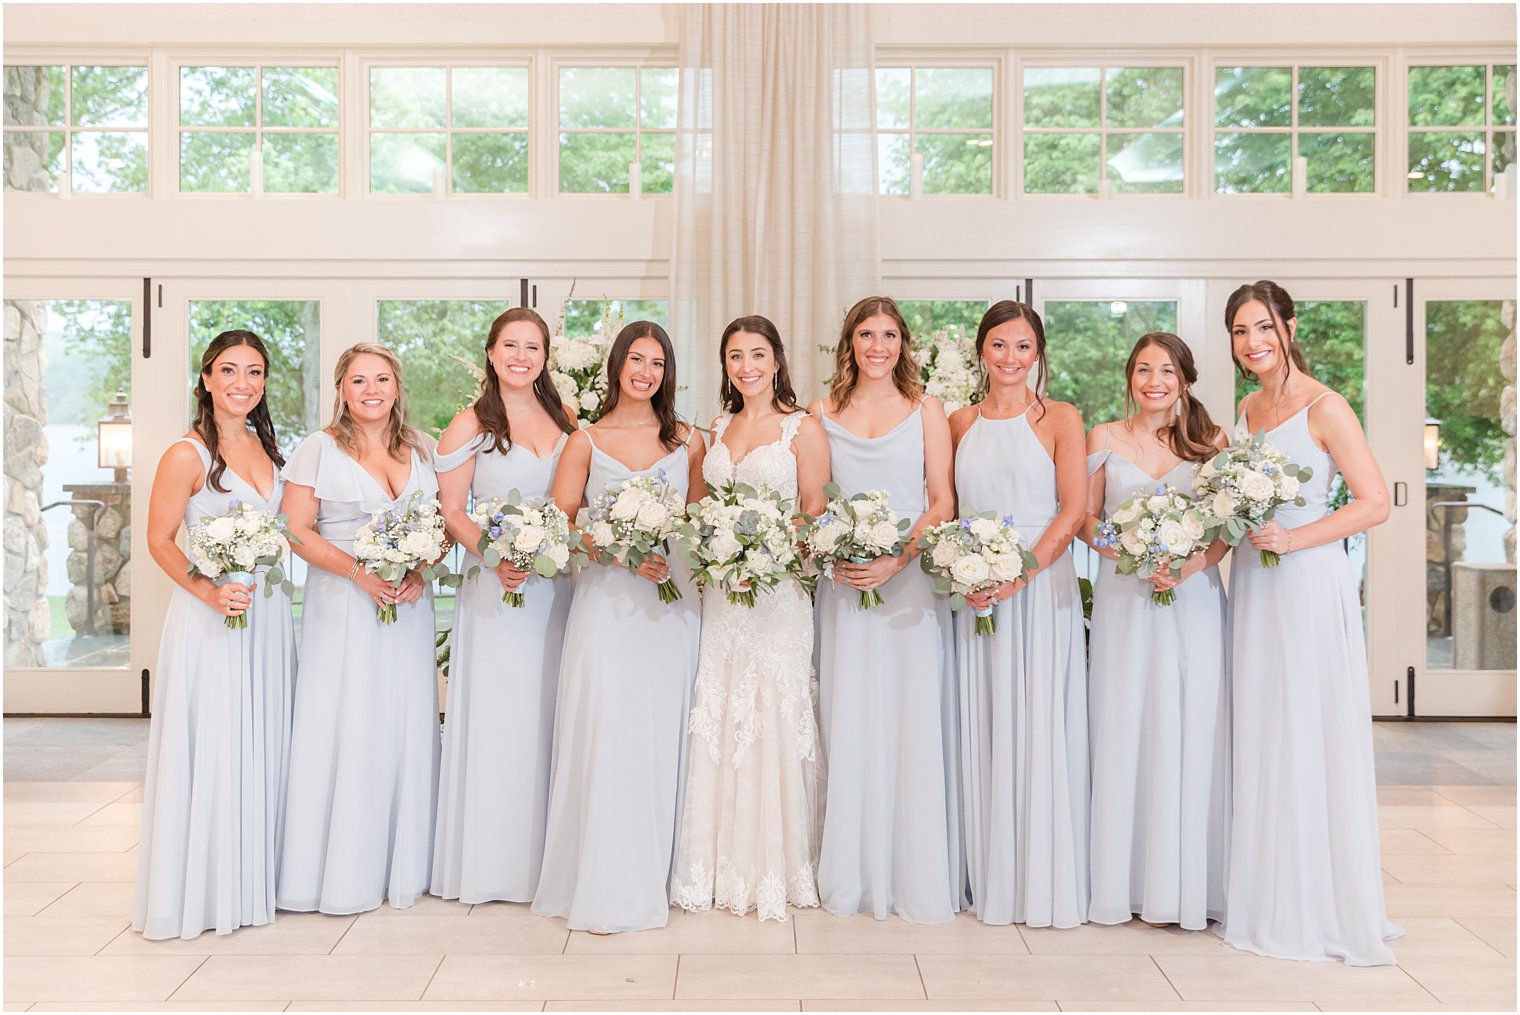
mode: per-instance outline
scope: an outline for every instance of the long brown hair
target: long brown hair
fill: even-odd
[[[196,401],[196,416],[192,428],[201,438],[213,461],[206,482],[217,492],[228,492],[221,482],[228,467],[219,449],[220,433],[215,417],[213,399],[205,383],[216,361],[224,351],[232,347],[247,346],[256,351],[262,359],[267,383],[270,356],[262,339],[253,332],[245,330],[228,330],[215,336],[204,351],[194,390]],[[277,467],[284,465],[285,460],[277,444],[274,426],[268,409],[267,389],[246,416],[265,452]]]
[[[1042,389],[1046,386],[1049,373],[1046,337],[1040,315],[1029,304],[1008,300],[1001,300],[988,307],[978,326],[975,343],[975,350],[981,377],[975,399],[978,403],[986,396],[989,386],[989,378],[984,364],[983,349],[988,334],[992,329],[1014,320],[1026,320],[1036,338],[1038,374],[1031,388],[1042,419],[1046,411]]]
[[[618,404],[621,391],[620,377],[631,345],[638,338],[651,338],[661,346],[665,361],[662,380],[651,399],[651,404],[659,423],[659,441],[668,452],[683,444],[679,434],[679,422],[675,409],[676,371],[675,353],[669,336],[661,326],[651,321],[635,321],[625,326],[615,338],[609,351],[607,368],[608,388],[599,408],[598,418],[605,418]]]
[[[724,372],[720,388],[720,403],[727,412],[736,413],[744,408],[744,397],[729,380],[726,368],[727,343],[732,336],[741,332],[759,335],[767,340],[777,367],[771,406],[778,411],[789,414],[798,410],[796,396],[790,380],[784,347],[778,329],[769,319],[758,315],[738,317],[726,327],[720,340],[720,359]]]
[[[1151,332],[1142,336],[1133,347],[1125,367],[1126,391],[1126,407],[1132,418],[1139,408],[1134,401],[1132,382],[1139,354],[1151,345],[1163,349],[1169,356],[1184,383],[1177,402],[1177,415],[1159,431],[1166,439],[1174,454],[1185,461],[1202,462],[1211,458],[1219,451],[1214,443],[1220,431],[1201,402],[1193,395],[1191,389],[1199,376],[1189,347],[1178,335],[1165,332]]]
[[[490,326],[485,346],[485,373],[482,379],[480,393],[472,406],[482,434],[486,436],[485,451],[508,451],[511,447],[510,427],[505,405],[500,392],[500,381],[489,357],[507,324],[519,321],[528,321],[538,328],[543,339],[544,365],[534,380],[532,390],[537,400],[557,426],[565,433],[575,432],[576,426],[566,412],[561,398],[551,379],[548,363],[551,342],[549,329],[543,319],[531,308],[517,307],[508,310],[496,318]]]
[[[873,296],[858,301],[845,316],[835,354],[835,366],[830,395],[835,412],[843,411],[847,407],[859,380],[859,367],[855,360],[853,342],[854,332],[871,316],[886,315],[894,321],[900,333],[900,354],[892,375],[893,385],[906,398],[916,404],[924,390],[919,367],[913,355],[911,333],[903,315],[893,298],[885,296]]]
[[[382,344],[362,342],[349,347],[340,355],[334,372],[335,398],[332,421],[326,431],[344,451],[356,458],[363,449],[364,437],[349,414],[347,404],[343,397],[344,379],[353,360],[362,355],[374,355],[385,360],[396,381],[397,394],[389,415],[387,426],[386,452],[395,461],[405,461],[404,449],[414,450],[425,460],[430,457],[427,444],[420,433],[408,423],[401,362],[392,350]]]
[[[1251,301],[1259,301],[1266,307],[1279,339],[1279,350],[1283,355],[1283,370],[1285,379],[1289,371],[1289,361],[1307,376],[1313,376],[1300,348],[1286,322],[1296,317],[1294,302],[1287,292],[1274,281],[1260,280],[1253,284],[1240,285],[1228,298],[1225,310],[1226,333],[1231,336],[1231,354],[1241,378],[1246,379],[1253,375],[1234,355],[1233,342],[1233,329],[1236,316],[1242,307]]]

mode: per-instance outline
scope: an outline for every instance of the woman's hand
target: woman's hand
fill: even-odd
[[[1288,553],[1292,549],[1290,532],[1275,520],[1266,522],[1259,528],[1250,532],[1249,539],[1251,544],[1255,549],[1271,551],[1281,555]]]
[[[1157,591],[1166,591],[1174,588],[1202,570],[1207,566],[1206,555],[1204,551],[1198,551],[1186,558],[1181,565],[1179,576],[1174,578],[1170,572],[1170,568],[1159,569],[1151,576],[1149,580]]]
[[[420,571],[413,570],[408,572],[403,579],[400,587],[396,592],[396,603],[413,603],[420,599],[427,584],[421,576]]]
[[[212,585],[207,592],[200,596],[201,600],[218,614],[228,617],[236,617],[242,615],[251,605],[253,591],[258,588],[257,582],[251,585],[230,582],[219,586]]]
[[[658,554],[651,554],[632,572],[656,584],[662,583],[670,578],[670,567],[666,558]]]
[[[965,596],[967,603],[977,610],[985,610],[994,606],[998,603],[1007,600],[1024,587],[1026,583],[1021,580],[1015,580],[975,592],[969,593]]]
[[[353,582],[379,606],[391,605],[398,602],[398,590],[388,581],[361,566],[353,578]]]
[[[495,570],[505,592],[517,592],[528,576],[527,572],[517,568],[508,558],[503,558],[497,565]]]
[[[861,591],[868,591],[879,588],[906,567],[909,559],[906,553],[898,557],[883,555],[863,564],[846,561],[836,561],[834,565],[834,576],[835,580]]]

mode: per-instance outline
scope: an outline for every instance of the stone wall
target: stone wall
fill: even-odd
[[[69,554],[66,565],[71,586],[65,600],[66,618],[76,634],[113,635],[127,634],[130,629],[131,570],[130,484],[104,483],[68,485],[63,488],[73,501],[101,501],[105,505],[83,504],[70,508],[74,516],[68,527]],[[94,573],[90,575],[90,550],[93,529]],[[95,610],[92,624],[89,611],[92,587]]]
[[[1508,526],[1504,536],[1505,560],[1512,564],[1516,562],[1516,434],[1517,430],[1516,409],[1516,302],[1512,300],[1503,303],[1503,322],[1509,329],[1509,333],[1500,350],[1500,367],[1506,383],[1501,396],[1501,426],[1507,435],[1502,468],[1502,477],[1506,495],[1504,511]]]
[[[7,130],[4,134],[4,187],[9,190],[52,191],[55,184],[52,172],[48,167],[50,145],[62,135],[48,132],[15,132]],[[46,124],[45,112],[50,100],[51,83],[43,67],[5,66],[4,71],[4,110],[6,125]]]
[[[6,666],[44,666],[42,645],[51,630],[51,614],[46,598],[47,566],[43,551],[47,545],[47,531],[41,515],[43,472],[48,455],[45,433],[46,407],[43,383],[47,356],[42,338],[46,326],[45,305],[37,301],[4,301],[4,510],[3,533],[4,563],[4,662]]]

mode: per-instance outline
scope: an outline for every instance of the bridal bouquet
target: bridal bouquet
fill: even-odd
[[[654,476],[636,476],[607,488],[588,509],[591,541],[595,549],[631,569],[636,568],[658,549],[668,552],[668,541],[685,518],[685,501],[670,483],[662,469]],[[683,594],[673,581],[669,579],[658,584],[660,602],[670,603],[680,599]]]
[[[532,498],[524,502],[517,490],[511,490],[506,498],[492,498],[477,503],[469,516],[483,531],[477,547],[483,562],[471,568],[469,574],[472,578],[482,567],[495,568],[504,558],[520,569],[549,579],[568,569],[570,558],[569,520],[564,512],[548,498]],[[504,591],[502,601],[514,608],[522,608],[526,602],[523,591]]]
[[[828,483],[823,491],[828,499],[824,512],[815,519],[807,519],[803,532],[805,544],[814,558],[827,562],[846,560],[855,563],[867,563],[881,555],[901,556],[905,549],[904,537],[912,523],[907,519],[900,519],[890,506],[888,494],[880,490],[858,493],[846,499],[836,484]],[[858,602],[860,609],[867,609],[884,602],[878,591],[874,589],[860,591]]]
[[[1229,546],[1236,547],[1247,534],[1272,519],[1279,506],[1286,505],[1302,506],[1307,502],[1299,493],[1301,483],[1311,477],[1312,470],[1292,462],[1260,434],[1253,436],[1238,430],[1234,443],[1198,468],[1193,483],[1195,495],[1208,511],[1209,539],[1222,538]],[[1260,550],[1260,559],[1262,567],[1276,567],[1281,557],[1271,550]]]
[[[220,584],[230,583],[253,584],[256,567],[268,567],[264,596],[271,596],[277,584],[288,596],[295,590],[280,564],[288,551],[288,516],[275,514],[235,501],[226,514],[202,519],[189,533],[191,560],[187,573],[198,573]],[[224,625],[230,629],[247,629],[248,623],[247,610],[240,615],[224,617]]]
[[[988,512],[945,522],[925,529],[920,536],[923,552],[920,557],[922,569],[932,577],[935,593],[951,595],[950,606],[956,610],[965,605],[965,595],[986,590],[1007,582],[1023,579],[1036,564],[1033,554],[1025,548],[1010,516]],[[990,635],[996,632],[992,607],[975,610],[974,632],[978,635]]]
[[[1118,555],[1116,570],[1117,574],[1134,574],[1145,580],[1163,570],[1180,579],[1182,564],[1194,553],[1207,548],[1212,541],[1208,534],[1209,513],[1193,499],[1169,486],[1159,484],[1152,493],[1136,495],[1122,504],[1111,517],[1098,526],[1094,545],[1101,548],[1116,546]],[[1175,591],[1156,589],[1151,594],[1152,603],[1169,607],[1175,600]]]
[[[354,552],[361,565],[399,590],[408,572],[420,568],[422,578],[428,582],[449,576],[448,565],[440,559],[447,545],[444,519],[438,502],[432,498],[423,499],[423,491],[414,491],[404,507],[392,507],[375,510],[370,521],[360,526],[354,536]],[[380,605],[376,619],[383,624],[394,623],[398,616],[395,602]]]
[[[915,352],[920,364],[920,373],[927,395],[934,396],[942,402],[947,414],[973,402],[980,380],[980,376],[974,338],[958,325],[933,330],[929,335],[914,342]]]
[[[708,485],[708,496],[688,506],[688,521],[678,528],[677,537],[696,578],[724,591],[730,603],[754,608],[758,589],[770,589],[800,570],[801,563],[791,522],[794,515],[793,503],[768,486],[756,488],[740,483],[729,483],[720,488]]]
[[[608,389],[606,363],[611,344],[623,325],[621,311],[613,311],[613,301],[606,301],[601,319],[589,334],[569,338],[565,333],[569,298],[568,294],[562,305],[556,333],[551,344],[547,367],[550,372],[550,378],[561,398],[574,409],[578,421],[584,426],[596,422],[598,409]]]

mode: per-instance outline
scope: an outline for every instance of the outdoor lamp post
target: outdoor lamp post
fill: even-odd
[[[107,409],[107,415],[98,422],[98,467],[114,469],[114,482],[121,484],[127,483],[127,472],[132,463],[132,426],[127,398],[124,390],[119,390]]]
[[[1423,450],[1424,454],[1424,465],[1427,472],[1435,471],[1439,465],[1441,420],[1431,417],[1427,417],[1424,426]]]

